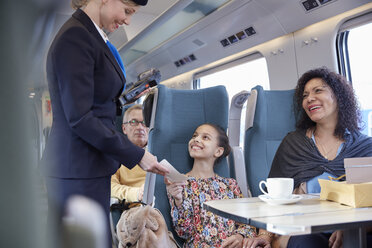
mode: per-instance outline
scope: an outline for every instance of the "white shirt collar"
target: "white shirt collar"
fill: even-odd
[[[92,20],[92,21],[96,28],[99,33],[105,42],[105,43],[109,40],[107,36],[103,30]]]

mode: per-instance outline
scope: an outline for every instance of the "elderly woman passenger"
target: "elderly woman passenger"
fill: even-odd
[[[274,158],[269,177],[290,177],[294,179],[295,193],[320,193],[320,187],[317,178],[338,177],[345,174],[344,165],[344,158],[372,156],[372,138],[361,133],[361,119],[357,101],[351,85],[341,76],[324,67],[308,71],[302,75],[298,82],[295,93],[295,109],[298,119],[295,131],[288,134],[283,140]],[[288,247],[325,247],[339,247],[342,242],[342,234],[339,230],[331,234],[306,235],[293,237],[289,240]]]

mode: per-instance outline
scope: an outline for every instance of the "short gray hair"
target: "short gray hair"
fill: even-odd
[[[132,106],[127,109],[124,114],[123,119],[123,123],[129,120],[127,120],[127,119],[130,113],[134,110],[141,110],[142,112],[142,105],[140,104],[136,104]]]

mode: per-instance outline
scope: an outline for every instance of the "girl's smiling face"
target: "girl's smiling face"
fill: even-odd
[[[218,133],[212,126],[205,124],[207,125],[202,125],[197,128],[194,133],[188,145],[189,153],[192,158],[197,159],[203,159],[207,160],[211,159],[215,160],[215,159],[223,154],[224,148],[219,146],[218,147],[219,140]]]

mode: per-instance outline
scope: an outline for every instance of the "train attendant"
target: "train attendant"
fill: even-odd
[[[113,32],[121,25],[129,25],[131,18],[137,11],[141,5],[146,5],[148,0],[71,0],[72,7],[76,10],[71,17],[61,28],[57,34],[50,48],[47,59],[47,75],[53,111],[53,124],[43,158],[42,165],[45,170],[49,204],[62,211],[67,198],[74,194],[84,195],[98,202],[106,210],[108,228],[108,221],[110,198],[110,178],[118,169],[121,163],[130,169],[137,164],[144,170],[161,174],[167,173],[166,169],[158,163],[156,157],[143,149],[133,144],[122,134],[115,129],[115,121],[117,110],[116,100],[125,86],[126,79],[123,65],[116,49],[112,46],[103,30]]]
[[[290,133],[284,138],[275,155],[269,177],[289,177],[294,178],[295,193],[320,193],[320,188],[317,178],[328,179],[328,176],[337,177],[345,174],[344,165],[344,158],[372,156],[372,138],[360,133],[360,113],[355,95],[350,85],[342,76],[335,73],[323,67],[311,70],[302,75],[298,82],[295,93],[295,102],[299,118],[296,131]],[[324,233],[290,237],[287,247],[342,247],[342,231],[336,231],[332,233]],[[286,242],[282,236],[281,241]]]
[[[187,174],[189,177],[187,181],[182,183],[173,183],[165,179],[166,186],[171,207],[171,215],[173,224],[178,235],[186,240],[184,247],[207,247],[238,248],[242,247],[243,239],[246,238],[245,244],[251,242],[252,246],[270,248],[271,237],[262,233],[258,237],[254,227],[236,222],[216,215],[203,209],[203,203],[211,200],[241,198],[242,194],[241,191],[235,179],[221,177],[214,172],[214,167],[220,160],[228,155],[231,149],[229,145],[228,138],[224,130],[219,127],[212,124],[201,124],[195,131],[189,142],[188,147],[190,156],[194,159],[193,167],[191,171]]]

